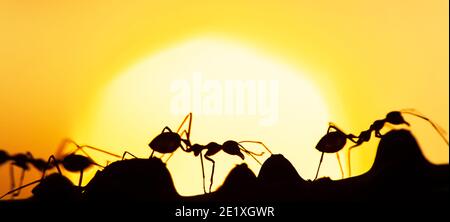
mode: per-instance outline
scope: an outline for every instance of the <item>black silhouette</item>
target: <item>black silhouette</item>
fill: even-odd
[[[259,187],[256,175],[249,169],[246,163],[241,163],[243,164],[238,165],[232,169],[226,178],[224,182],[213,195],[214,201],[247,201],[256,200],[261,193]]]
[[[348,139],[355,143],[358,142],[354,139],[358,137],[351,134],[346,134],[333,123],[329,123],[329,128],[328,126],[327,134],[319,140],[318,144],[316,145],[316,149],[322,152],[320,159],[318,168],[314,180],[317,179],[321,164],[323,160],[324,153],[336,153],[342,177],[343,179],[344,175],[344,174],[340,159],[340,157],[338,151],[339,151],[345,146],[347,139]],[[332,129],[336,131],[331,131]]]
[[[213,180],[215,165],[215,161],[210,157],[216,154],[220,151],[223,150],[225,153],[238,156],[243,160],[245,159],[243,152],[249,155],[257,162],[261,165],[260,161],[254,156],[263,156],[264,152],[258,154],[250,151],[240,144],[243,143],[256,143],[261,144],[269,153],[273,153],[268,149],[268,147],[261,142],[255,141],[243,141],[239,142],[228,140],[221,145],[215,142],[211,142],[206,145],[195,144],[188,148],[185,152],[194,152],[194,156],[200,156],[202,166],[203,180],[203,185],[204,191],[206,194],[205,187],[205,178],[203,162],[202,151],[206,149],[207,151],[204,155],[205,159],[211,161],[213,165],[211,174],[209,191],[210,193],[213,184]]]
[[[102,171],[98,171],[92,180],[85,186],[84,198],[87,200],[103,201],[108,200],[121,200],[160,201],[174,201],[180,198],[176,191],[170,174],[164,163],[159,159],[154,157],[149,159],[132,159],[114,162],[107,166]]]
[[[48,180],[46,176],[46,171],[51,169],[56,168],[60,176],[61,177],[65,178],[62,174],[59,164],[63,165],[64,169],[70,172],[80,172],[80,177],[78,186],[81,191],[82,178],[83,178],[83,171],[95,164],[100,167],[103,167],[92,160],[84,149],[87,148],[116,157],[121,157],[117,155],[89,145],[79,145],[71,139],[64,139],[61,143],[56,153],[61,153],[65,149],[68,144],[72,144],[76,146],[76,149],[71,153],[64,156],[60,159],[58,159],[52,154],[47,161],[40,159],[36,159],[29,151],[25,154],[18,154],[10,156],[5,152],[1,152],[2,162],[3,164],[8,159],[13,161],[11,164],[11,179],[12,183],[11,187],[11,191],[0,197],[1,199],[8,195],[12,194],[13,197],[19,195],[21,190],[24,188],[34,184],[39,183],[38,187],[45,187],[40,189],[47,189],[47,184],[53,185],[55,183],[46,181],[54,181],[57,176],[53,176]],[[41,179],[32,182],[22,186],[24,178],[24,172],[29,169],[28,163],[30,164],[40,171],[42,175]],[[22,168],[22,174],[19,186],[15,189],[13,167],[15,165]],[[76,154],[77,150],[83,152],[86,156]],[[68,180],[67,178],[65,179],[56,179],[56,181],[64,180]]]
[[[192,117],[192,113],[189,113],[184,119],[178,128],[176,132],[173,132],[170,128],[166,126],[159,135],[152,140],[149,144],[149,147],[153,150],[149,158],[153,157],[154,151],[165,154],[168,153],[172,153],[166,161],[166,162],[170,159],[175,151],[180,147],[185,151],[190,145],[190,139],[189,141],[190,136]],[[180,135],[179,132],[188,119],[188,127],[187,131],[184,129]],[[182,139],[183,134],[186,134],[187,139]],[[186,148],[183,146],[182,141],[186,146]]]
[[[192,113],[188,113],[175,133],[170,128],[166,126],[161,133],[151,141],[149,145],[153,150],[150,156],[152,158],[155,150],[161,153],[171,153],[166,162],[170,159],[176,150],[181,147],[184,152],[194,152],[194,156],[200,156],[201,166],[202,164],[203,185],[204,193],[206,193],[204,168],[202,150],[208,150],[204,155],[205,158],[213,163],[209,191],[210,193],[213,183],[213,178],[215,167],[215,161],[210,157],[222,150],[231,155],[236,155],[244,159],[246,159],[241,151],[248,154],[256,160],[260,165],[261,163],[253,156],[260,156],[264,153],[259,154],[249,151],[239,143],[256,143],[262,145],[270,154],[271,152],[264,143],[257,141],[245,141],[237,142],[229,140],[225,142],[221,145],[217,143],[213,142],[203,145],[198,144],[190,145],[192,144],[190,140],[192,120]],[[188,128],[179,133],[187,121],[188,125]],[[134,155],[128,152],[124,152],[123,160],[125,155],[129,154],[135,157]],[[181,138],[186,134],[186,139]],[[182,146],[184,142],[186,147]]]
[[[257,177],[244,163],[233,168],[217,191],[211,192],[213,169],[211,177],[210,193],[193,196],[182,196],[176,190],[170,173],[162,159],[153,157],[146,159],[124,159],[114,162],[99,170],[85,187],[75,185],[60,172],[59,163],[68,171],[81,172],[91,166],[96,164],[83,148],[91,148],[108,154],[108,152],[92,147],[75,144],[76,149],[62,158],[50,157],[48,162],[27,156],[26,163],[43,170],[43,178],[11,190],[0,198],[13,194],[23,188],[37,184],[32,191],[32,197],[20,201],[36,203],[49,202],[59,203],[63,201],[73,202],[126,204],[135,202],[174,203],[236,203],[240,202],[263,203],[283,202],[294,203],[319,203],[322,208],[322,203],[348,203],[352,202],[363,203],[378,201],[385,203],[442,203],[448,201],[449,187],[449,165],[434,165],[424,157],[416,140],[408,130],[392,130],[382,136],[380,132],[385,123],[396,124],[408,124],[398,112],[390,112],[385,119],[375,121],[370,128],[358,137],[345,133],[331,123],[327,133],[319,142],[316,148],[322,152],[332,153],[341,150],[345,146],[347,138],[357,146],[370,139],[371,132],[375,131],[375,136],[380,138],[375,160],[370,170],[361,175],[338,180],[327,178],[316,178],[312,180],[304,180],[289,161],[281,154],[273,154],[262,164]],[[189,138],[190,126],[189,130],[171,137],[177,139],[173,144],[171,139],[158,139],[160,147],[170,148],[174,151],[181,146],[185,152],[192,152],[202,160],[203,155],[208,159],[221,150],[229,154],[245,159],[245,152],[259,162],[255,156],[261,155],[249,151],[243,147],[241,143],[258,143],[265,147],[270,154],[271,152],[263,143],[255,141],[228,141],[221,145],[214,142],[204,146],[197,144],[191,145]],[[5,151],[0,151],[0,165],[10,161],[10,155]],[[44,171],[56,167],[59,172],[46,176]],[[0,203],[10,203],[17,200],[7,200]],[[435,128],[439,129],[434,123],[430,122]],[[74,154],[82,151],[84,155]],[[63,144],[74,142],[69,140]],[[192,119],[192,113],[187,116]],[[201,153],[206,148],[206,154]],[[119,159],[118,155],[111,154]],[[186,134],[187,138],[182,138]]]
[[[66,139],[62,141],[57,153],[61,151],[65,148],[67,144],[72,144],[76,146],[76,149],[72,152],[59,159],[52,155],[49,157],[46,168],[45,166],[42,176],[44,179],[46,170],[55,166],[61,175],[61,171],[58,165],[61,164],[67,171],[72,172],[79,172],[80,174],[79,182],[78,186],[81,187],[83,176],[83,172],[87,169],[94,165],[98,166],[102,168],[104,167],[97,163],[83,150],[86,148],[101,152],[115,157],[120,159],[120,156],[103,150],[98,148],[87,145],[79,145],[71,139]],[[82,152],[87,156],[76,154],[77,150]]]
[[[351,141],[356,144],[349,148],[347,160],[348,160],[349,176],[351,176],[351,166],[350,155],[351,149],[361,145],[361,144],[370,140],[372,132],[375,132],[375,137],[382,138],[381,129],[385,126],[386,122],[394,125],[399,125],[404,124],[408,126],[411,125],[403,119],[402,113],[410,114],[423,119],[429,122],[438,132],[448,145],[448,141],[443,134],[443,130],[439,127],[432,121],[428,118],[420,114],[416,111],[410,109],[406,109],[401,111],[393,111],[388,113],[384,119],[377,120],[370,126],[368,130],[362,132],[357,136],[350,134],[345,133],[337,127],[334,123],[330,123],[328,128],[327,133],[319,142],[316,147],[316,149],[322,152],[317,171],[315,179],[317,178],[323,158],[324,153],[336,153],[340,168],[342,176],[343,177],[344,175],[338,152],[345,146],[347,138]],[[332,128],[336,131],[331,131]]]
[[[261,195],[265,200],[276,201],[290,201],[302,199],[302,193],[306,191],[308,184],[298,173],[294,167],[283,155],[279,154],[275,154],[268,158],[261,167],[258,176],[258,183],[261,190]]]
[[[26,154],[20,153],[13,155],[9,155],[6,151],[0,150],[0,166],[7,162],[7,161],[11,161],[10,166],[10,173],[11,189],[15,189],[16,186],[15,183],[14,166],[19,167],[21,170],[21,174],[19,183],[18,187],[21,187],[23,183],[25,176],[25,172],[29,170],[30,170],[30,168],[29,164],[30,164],[36,169],[42,172],[46,169],[46,164],[45,160],[41,159],[37,159],[33,157],[33,155],[29,152],[24,153]],[[20,195],[21,188],[18,191],[12,194],[12,198],[13,198]]]

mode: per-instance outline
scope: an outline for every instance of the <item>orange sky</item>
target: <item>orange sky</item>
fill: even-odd
[[[278,60],[283,61],[298,69],[307,70],[308,76],[320,90],[329,108],[330,121],[334,122],[347,131],[358,132],[368,127],[375,119],[382,118],[389,110],[405,108],[416,108],[439,124],[448,132],[449,128],[448,1],[361,1],[357,0],[341,1],[244,1],[233,0],[220,3],[202,0],[192,1],[188,4],[183,1],[87,1],[67,2],[47,0],[43,1],[16,1],[0,0],[0,103],[0,148],[12,153],[30,150],[37,156],[45,157],[53,153],[61,137],[72,136],[74,128],[80,128],[79,121],[89,114],[92,103],[106,85],[126,70],[137,61],[185,41],[206,35],[217,35],[260,50]],[[424,123],[411,119],[412,129],[429,160],[439,163],[448,163],[448,149],[432,129]],[[376,142],[354,152],[355,158],[361,160],[355,163],[356,172],[363,172],[371,165]],[[0,177],[7,178],[7,166],[0,167]],[[0,181],[0,192],[6,191],[5,179]]]

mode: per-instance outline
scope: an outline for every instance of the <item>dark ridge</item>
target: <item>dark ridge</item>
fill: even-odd
[[[435,194],[445,191],[448,195],[449,185],[449,165],[434,165],[425,158],[414,136],[408,130],[393,130],[384,135],[379,144],[374,164],[366,174],[371,180],[370,186],[373,191],[371,196],[375,199],[384,198],[390,198],[396,200],[439,199],[443,198]]]
[[[114,162],[102,170],[98,172],[85,188],[83,193],[66,178],[59,174],[52,174],[47,177],[33,189],[34,196],[29,200],[40,200],[58,203],[51,200],[75,200],[98,201],[112,205],[127,205],[134,202],[155,202],[159,207],[163,203],[183,204],[196,201],[200,204],[218,203],[240,203],[244,202],[261,203],[286,202],[303,203],[319,206],[329,203],[330,207],[340,203],[342,205],[356,203],[380,203],[387,205],[409,204],[413,205],[420,204],[424,205],[442,203],[448,204],[449,184],[449,165],[435,165],[431,163],[424,157],[418,144],[413,135],[408,130],[394,130],[381,137],[374,163],[370,170],[362,175],[335,181],[325,177],[314,181],[305,181],[298,173],[291,163],[281,154],[272,155],[263,163],[257,178],[245,163],[238,165],[231,170],[224,182],[216,192],[188,197],[181,197],[175,189],[171,175],[166,166],[161,160],[156,158],[146,159],[133,159]]]
[[[42,180],[39,184],[34,187],[32,191],[33,195],[29,200],[36,201],[79,201],[81,196],[81,192],[79,188],[72,183],[68,178],[58,173],[54,173],[49,175]]]
[[[391,203],[410,201],[428,201],[443,202],[448,194],[449,188],[449,165],[433,165],[424,157],[418,144],[413,135],[408,130],[394,130],[389,132],[381,138],[377,151],[374,163],[369,171],[362,175],[335,181],[326,178],[322,178],[312,182],[310,192],[306,199],[316,201],[331,201],[335,202],[350,201],[379,202],[394,201]]]
[[[172,201],[178,199],[179,196],[176,190],[170,173],[163,162],[159,159],[155,158],[149,159],[132,159],[114,162],[108,166],[102,171],[98,171],[97,173],[87,186],[84,195],[87,200],[97,200],[101,201],[108,200],[131,200],[154,201]]]
[[[427,170],[431,164],[425,159],[417,142],[411,133],[406,130],[393,130],[384,135],[380,141],[377,151],[374,163],[369,171],[369,174],[378,175],[382,175],[395,173],[397,177],[400,174],[407,176],[414,176],[418,174],[422,174],[424,170]]]
[[[294,167],[283,155],[279,154],[274,154],[265,161],[262,166],[258,175],[258,182],[264,192],[263,192],[262,196],[268,199],[286,200],[290,199],[294,199],[299,197],[298,195],[302,193],[302,189],[307,185],[306,181],[300,176]]]
[[[248,168],[247,164],[243,163],[234,167],[227,176],[222,186],[216,191],[215,196],[215,200],[252,200],[257,197],[258,185],[256,175]]]

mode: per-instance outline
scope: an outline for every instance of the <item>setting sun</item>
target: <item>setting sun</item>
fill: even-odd
[[[193,112],[193,118],[191,139],[192,143],[206,144],[210,142],[222,143],[228,140],[255,140],[263,142],[275,153],[283,153],[298,169],[303,178],[313,179],[320,155],[314,148],[317,142],[326,130],[328,118],[328,108],[319,90],[307,76],[311,75],[295,69],[238,42],[211,37],[184,42],[144,59],[125,71],[99,91],[98,99],[92,104],[91,110],[75,129],[73,135],[77,141],[109,147],[117,153],[128,151],[146,159],[152,151],[147,145],[166,125],[176,130],[187,112]],[[202,180],[200,160],[191,153],[186,153],[179,150],[168,163],[178,191],[184,195],[202,194]],[[215,181],[213,189],[218,187],[235,164],[242,162],[240,158],[221,153],[212,157],[216,162]],[[339,178],[340,176],[334,156],[324,163],[323,175]],[[260,166],[247,155],[245,161],[257,175]],[[265,151],[262,147],[250,144],[245,147],[254,152]],[[211,163],[207,161],[205,169],[208,176],[211,169]],[[261,161],[270,156],[267,152]]]
[[[387,113],[411,107],[439,125],[444,138],[448,138],[449,124],[449,24],[448,1],[391,1],[387,0],[373,1],[301,1],[280,0],[276,2],[248,0],[210,1],[150,1],[140,0],[129,2],[100,0],[88,1],[55,1],[21,2],[0,0],[0,126],[0,195],[17,186],[23,174],[24,184],[42,178],[42,168],[27,164],[36,158],[44,162],[56,152],[59,163],[63,163],[62,156],[77,147],[73,144],[58,151],[58,144],[65,138],[106,150],[120,156],[126,151],[147,161],[152,151],[148,144],[167,126],[175,132],[186,115],[192,112],[191,143],[205,145],[211,142],[222,144],[226,141],[261,141],[275,154],[281,154],[291,163],[303,180],[313,183],[321,155],[316,146],[332,122],[345,133],[339,135],[347,142],[339,152],[346,180],[366,174],[374,165],[376,154],[383,136],[393,129],[410,130],[427,162],[449,166],[449,147],[428,122],[410,115],[404,115],[409,125],[384,121]],[[166,164],[178,193],[185,198],[203,194],[201,161],[192,153],[178,149]],[[245,153],[245,159],[221,151],[211,156],[215,163],[213,191],[218,190],[233,167],[246,162],[255,175],[270,155],[260,144],[242,143],[246,150],[258,154],[255,159]],[[329,177],[338,184],[342,179],[336,154],[325,154],[319,177]],[[120,158],[89,150],[84,155],[91,155],[99,165],[85,170],[83,184],[87,185],[96,172]],[[368,129],[371,136],[366,142],[351,151],[351,176],[346,156],[350,146],[346,133],[358,134]],[[70,172],[63,166],[62,173],[77,185],[81,169]],[[213,162],[204,159],[206,185],[210,182]],[[32,197],[30,185],[17,198]],[[170,156],[155,152],[155,156],[166,161]],[[371,127],[381,122],[381,133]],[[11,168],[16,173],[11,179]],[[50,168],[48,173],[58,172]]]

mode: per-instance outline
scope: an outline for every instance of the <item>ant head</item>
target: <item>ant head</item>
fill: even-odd
[[[400,112],[396,111],[391,111],[393,112],[388,113],[385,119],[386,122],[396,125],[405,124],[409,126],[410,124],[404,120],[404,119]]]
[[[8,159],[9,161],[9,156],[7,152],[3,150],[0,150],[0,165],[7,161]]]

